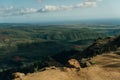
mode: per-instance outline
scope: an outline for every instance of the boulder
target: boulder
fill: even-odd
[[[26,75],[23,73],[17,72],[12,74],[14,80],[16,80],[17,78],[17,80],[21,79]]]
[[[75,68],[81,68],[79,61],[75,59],[72,59],[68,60],[69,65],[74,67]]]

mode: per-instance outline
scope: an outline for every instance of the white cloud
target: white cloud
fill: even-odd
[[[12,7],[1,7],[0,10],[0,16],[7,16],[20,15],[30,14],[38,12],[37,11],[37,9],[33,8],[24,8],[18,9],[14,7],[10,6]]]
[[[67,10],[71,10],[77,8],[83,8],[96,7],[98,2],[103,0],[86,0],[83,2],[78,4],[72,5],[63,5],[59,6],[53,5],[46,5],[43,7],[39,9],[31,8],[22,8],[18,9],[12,6],[8,7],[0,7],[0,16],[7,16],[22,15],[31,14],[36,13],[49,12],[62,11]],[[42,0],[38,0],[40,1]]]
[[[93,6],[91,7],[96,7],[97,6],[97,2],[92,2],[86,1],[88,2],[84,2],[84,6],[87,7],[85,6],[90,7]]]
[[[97,6],[97,2],[95,1],[87,1],[89,0],[85,1],[85,2],[74,5],[64,5],[58,6],[50,5],[46,5],[42,8],[38,11],[40,12],[49,12],[56,11],[69,10],[76,8],[82,8],[95,7]]]
[[[38,11],[41,12],[50,12],[55,11],[68,10],[72,9],[74,7],[72,5],[68,6],[63,5],[61,6],[55,6],[51,5],[47,5],[45,6]]]
[[[36,13],[37,11],[37,9],[33,8],[24,8],[26,9],[21,9],[20,12],[20,14],[25,14]]]

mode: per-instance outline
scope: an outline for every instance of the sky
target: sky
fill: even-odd
[[[84,20],[101,19],[119,19],[120,17],[120,0],[0,0],[0,23],[30,23],[47,22],[64,21]]]

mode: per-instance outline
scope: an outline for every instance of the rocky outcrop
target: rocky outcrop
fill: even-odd
[[[81,68],[79,61],[75,59],[71,59],[69,60],[68,61],[69,65],[71,65],[73,67],[78,69]]]
[[[26,75],[23,73],[17,72],[12,74],[13,78],[13,80],[22,80],[22,78]]]
[[[83,58],[82,60],[81,58],[80,64],[82,68],[86,67],[90,67],[92,64],[91,60],[90,62],[91,59],[87,59]]]

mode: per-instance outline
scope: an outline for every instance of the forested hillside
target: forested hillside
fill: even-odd
[[[56,65],[63,65],[69,58],[78,56],[80,57],[84,57],[78,55],[84,55],[80,53],[85,50],[89,49],[88,45],[90,45],[97,40],[95,39],[100,39],[104,38],[108,36],[114,36],[118,35],[119,31],[120,30],[114,29],[104,29],[86,28],[81,27],[81,25],[76,27],[72,25],[70,26],[51,26],[25,25],[19,25],[19,26],[15,24],[14,25],[8,24],[10,25],[0,25],[0,71],[2,75],[3,71],[8,77],[5,78],[9,78],[11,72],[22,71],[27,73],[28,72],[33,72],[37,69],[40,69],[46,66],[54,65],[48,62],[50,62],[54,63]],[[88,50],[91,56],[92,53],[92,49]],[[90,55],[86,52],[83,52],[87,54],[85,57],[88,55]],[[63,64],[59,63],[59,61],[61,62],[65,62]],[[93,51],[98,49],[94,49],[93,47]],[[95,26],[92,27],[96,27],[96,24]],[[58,62],[55,61],[59,60],[58,61]]]

